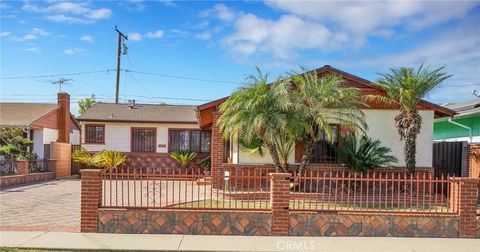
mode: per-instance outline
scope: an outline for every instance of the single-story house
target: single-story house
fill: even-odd
[[[204,156],[211,156],[212,170],[226,163],[251,166],[271,164],[271,159],[265,150],[263,158],[241,149],[234,135],[229,141],[224,141],[215,122],[219,116],[217,108],[229,97],[225,97],[199,106],[180,105],[124,104],[98,103],[78,118],[83,132],[81,142],[83,147],[93,152],[105,149],[110,149],[127,153],[129,165],[138,166],[150,166],[153,162],[155,167],[167,167],[176,163],[168,157],[170,152],[181,150],[191,150],[199,153]],[[394,156],[399,160],[396,166],[405,166],[403,156],[403,146],[395,126],[394,118],[399,112],[397,108],[392,105],[372,103],[369,108],[363,109],[369,126],[367,133],[369,137],[381,140],[384,146],[390,147]],[[455,112],[451,110],[429,102],[422,100],[417,104],[422,118],[422,128],[417,140],[417,167],[432,167],[433,124],[435,119],[454,116]],[[335,73],[343,77],[349,86],[359,88],[363,94],[371,94],[386,95],[381,87],[369,81],[329,66],[325,66],[316,70],[318,74]],[[337,159],[331,145],[326,141],[319,141],[315,146],[312,159],[312,167],[316,164],[337,164]],[[300,162],[303,147],[303,143],[297,143],[294,150],[289,159],[289,163],[294,164]],[[337,129],[337,138],[334,144],[341,143],[343,134],[341,125]]]
[[[272,164],[271,159],[267,151],[264,151],[264,156],[252,155],[250,152],[242,150],[239,146],[234,135],[228,142],[223,141],[221,133],[216,125],[216,121],[219,117],[218,108],[228,97],[226,97],[198,106],[197,110],[198,116],[198,123],[201,129],[207,129],[212,130],[212,148],[211,152],[212,162],[212,171],[226,162],[250,167],[257,165]],[[395,126],[394,118],[400,111],[394,106],[389,104],[371,103],[368,108],[362,109],[365,114],[368,125],[367,135],[371,138],[380,140],[384,146],[391,148],[393,155],[398,158],[398,162],[396,166],[401,167],[405,166],[403,155],[403,144]],[[455,113],[453,110],[422,100],[418,104],[418,109],[422,119],[422,127],[420,133],[417,137],[417,166],[428,168],[432,167],[432,153],[433,131],[434,120],[438,118],[452,117]],[[345,79],[346,85],[360,89],[363,94],[367,94],[386,95],[381,87],[367,80],[327,65],[315,70],[320,75],[330,73],[334,73],[339,75]],[[313,155],[311,161],[313,167],[317,164],[337,164],[337,159],[335,153],[330,145],[327,141],[319,141],[314,148]],[[303,150],[303,143],[297,143],[294,151],[289,158],[288,162],[291,164],[299,163]],[[334,143],[336,146],[342,141],[342,128],[340,125],[337,129],[337,137]]]
[[[82,146],[91,152],[95,152],[107,149],[126,153],[128,157],[128,165],[143,167],[153,163],[161,167],[176,166],[176,162],[169,158],[169,153],[176,151],[182,151],[191,150],[199,153],[199,157],[209,156],[210,150],[210,129],[200,129],[196,115],[195,106],[187,105],[141,104],[132,103],[128,104],[102,103],[97,103],[78,118],[83,132],[81,142]]]
[[[66,93],[62,92],[57,94],[57,104],[33,103],[0,103],[0,127],[16,126],[24,128],[25,136],[34,142],[31,151],[37,155],[38,159],[50,159],[50,150],[49,146],[51,142],[59,142],[75,144],[80,144],[80,127],[70,112],[70,95]]]
[[[457,114],[450,118],[439,118],[435,119],[434,128],[434,141],[465,141],[469,143],[480,143],[480,98],[459,103],[444,104],[445,107],[455,111]]]

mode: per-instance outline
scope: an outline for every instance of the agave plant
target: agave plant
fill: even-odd
[[[181,164],[182,168],[188,168],[191,162],[196,158],[197,154],[197,153],[189,151],[177,151],[170,154],[170,157],[175,160]]]
[[[345,139],[343,147],[338,150],[338,159],[342,162],[350,169],[357,171],[368,171],[380,167],[388,167],[399,160],[395,157],[390,155],[391,149],[387,147],[381,146],[380,140],[373,140],[365,136],[359,137],[348,135]]]
[[[72,158],[74,162],[80,163],[85,165],[89,167],[90,168],[98,168],[102,167],[103,160],[102,153],[103,152],[99,152],[94,154],[90,153],[87,149],[83,148],[79,149],[81,150],[75,150],[72,155]]]
[[[114,170],[121,166],[126,160],[126,155],[120,152],[109,150],[105,150],[101,152],[102,161],[101,164],[102,167],[110,170]]]

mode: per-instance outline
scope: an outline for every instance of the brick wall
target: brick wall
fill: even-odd
[[[478,188],[478,184],[480,180],[471,178],[455,178],[451,179],[453,186],[451,186],[452,190],[451,195],[451,206],[458,212],[459,224],[459,237],[464,238],[473,238],[476,236],[477,224],[477,216],[476,212],[477,206]]]
[[[29,174],[28,161],[16,161],[16,166],[17,174],[15,175],[4,176],[0,176],[0,187],[7,187],[25,184],[39,181],[50,180],[55,178],[55,171],[44,172],[40,173]]]
[[[161,170],[166,173],[171,172],[176,169],[181,168],[181,165],[175,160],[171,158],[169,153],[126,153],[127,159],[124,165],[125,167],[134,168],[140,168],[157,169]],[[191,168],[199,168],[199,166],[196,162],[206,157],[198,155],[196,161],[191,163]]]
[[[146,233],[169,234],[185,234],[208,235],[243,235],[266,236],[271,235],[271,215],[267,212],[218,211],[199,211],[177,210],[120,210],[100,209],[98,213],[98,232],[103,233],[129,233],[142,234]]]
[[[320,214],[314,213],[306,213],[292,212],[290,215],[289,235],[294,236],[359,236],[382,237],[392,236],[393,237],[430,237],[457,238],[459,233],[459,220],[454,216],[448,217],[393,215],[377,215],[373,214],[367,215],[324,213]]]
[[[67,143],[52,142],[50,145],[50,158],[56,160],[56,178],[66,177],[71,176],[71,144]]]
[[[467,145],[467,173],[470,178],[480,178],[480,144],[471,144]]]
[[[280,236],[284,236],[288,235],[289,223],[289,208],[290,192],[289,188],[290,182],[290,173],[270,173],[271,179],[271,191],[270,195],[271,199],[272,219],[272,235]]]
[[[65,143],[70,143],[70,96],[68,93],[62,92],[57,94],[57,106],[58,104],[59,108],[57,111],[57,118],[58,138],[58,142]]]

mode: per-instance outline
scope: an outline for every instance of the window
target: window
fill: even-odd
[[[156,152],[156,128],[132,128],[131,131],[131,151],[134,152]]]
[[[104,144],[105,142],[105,127],[106,126],[102,125],[87,124],[86,126],[85,124],[85,143],[88,144]]]
[[[181,129],[177,129],[173,130],[169,130],[169,152],[180,151],[193,151],[199,153],[210,153],[210,136],[211,132],[208,130],[203,130]]]
[[[333,125],[332,128],[333,139],[333,143],[327,140],[326,135],[323,131],[319,133],[319,140],[314,145],[310,162],[313,163],[333,163],[337,162],[337,154],[335,149],[338,145],[339,129],[337,125]]]

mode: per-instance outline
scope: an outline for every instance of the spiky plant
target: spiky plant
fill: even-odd
[[[84,148],[79,149],[81,150],[75,150],[72,155],[72,158],[74,162],[80,163],[85,165],[90,168],[98,168],[102,167],[103,158],[102,156],[102,152],[98,152],[93,154],[86,149]]]
[[[184,168],[188,168],[191,162],[196,159],[197,153],[189,151],[177,151],[170,154],[170,157],[178,162],[179,162],[183,169]]]
[[[422,119],[417,109],[417,106],[420,100],[436,87],[451,76],[443,72],[444,67],[432,70],[422,65],[417,69],[403,67],[401,68],[394,68],[390,69],[390,73],[380,74],[381,77],[378,82],[385,90],[387,95],[383,100],[384,102],[397,105],[399,108],[400,112],[395,118],[395,125],[402,141],[404,141],[404,156],[406,167],[411,173],[415,171],[416,161],[416,138],[421,129]]]
[[[363,172],[382,167],[388,167],[397,162],[397,158],[391,155],[391,149],[387,147],[382,146],[380,140],[373,140],[365,136],[358,137],[349,135],[345,139],[342,148],[337,149],[339,160],[346,165],[349,169],[360,172]]]
[[[119,167],[123,165],[127,158],[125,154],[123,153],[111,150],[105,150],[100,153],[102,159],[101,164],[102,167],[109,170],[115,170]]]

